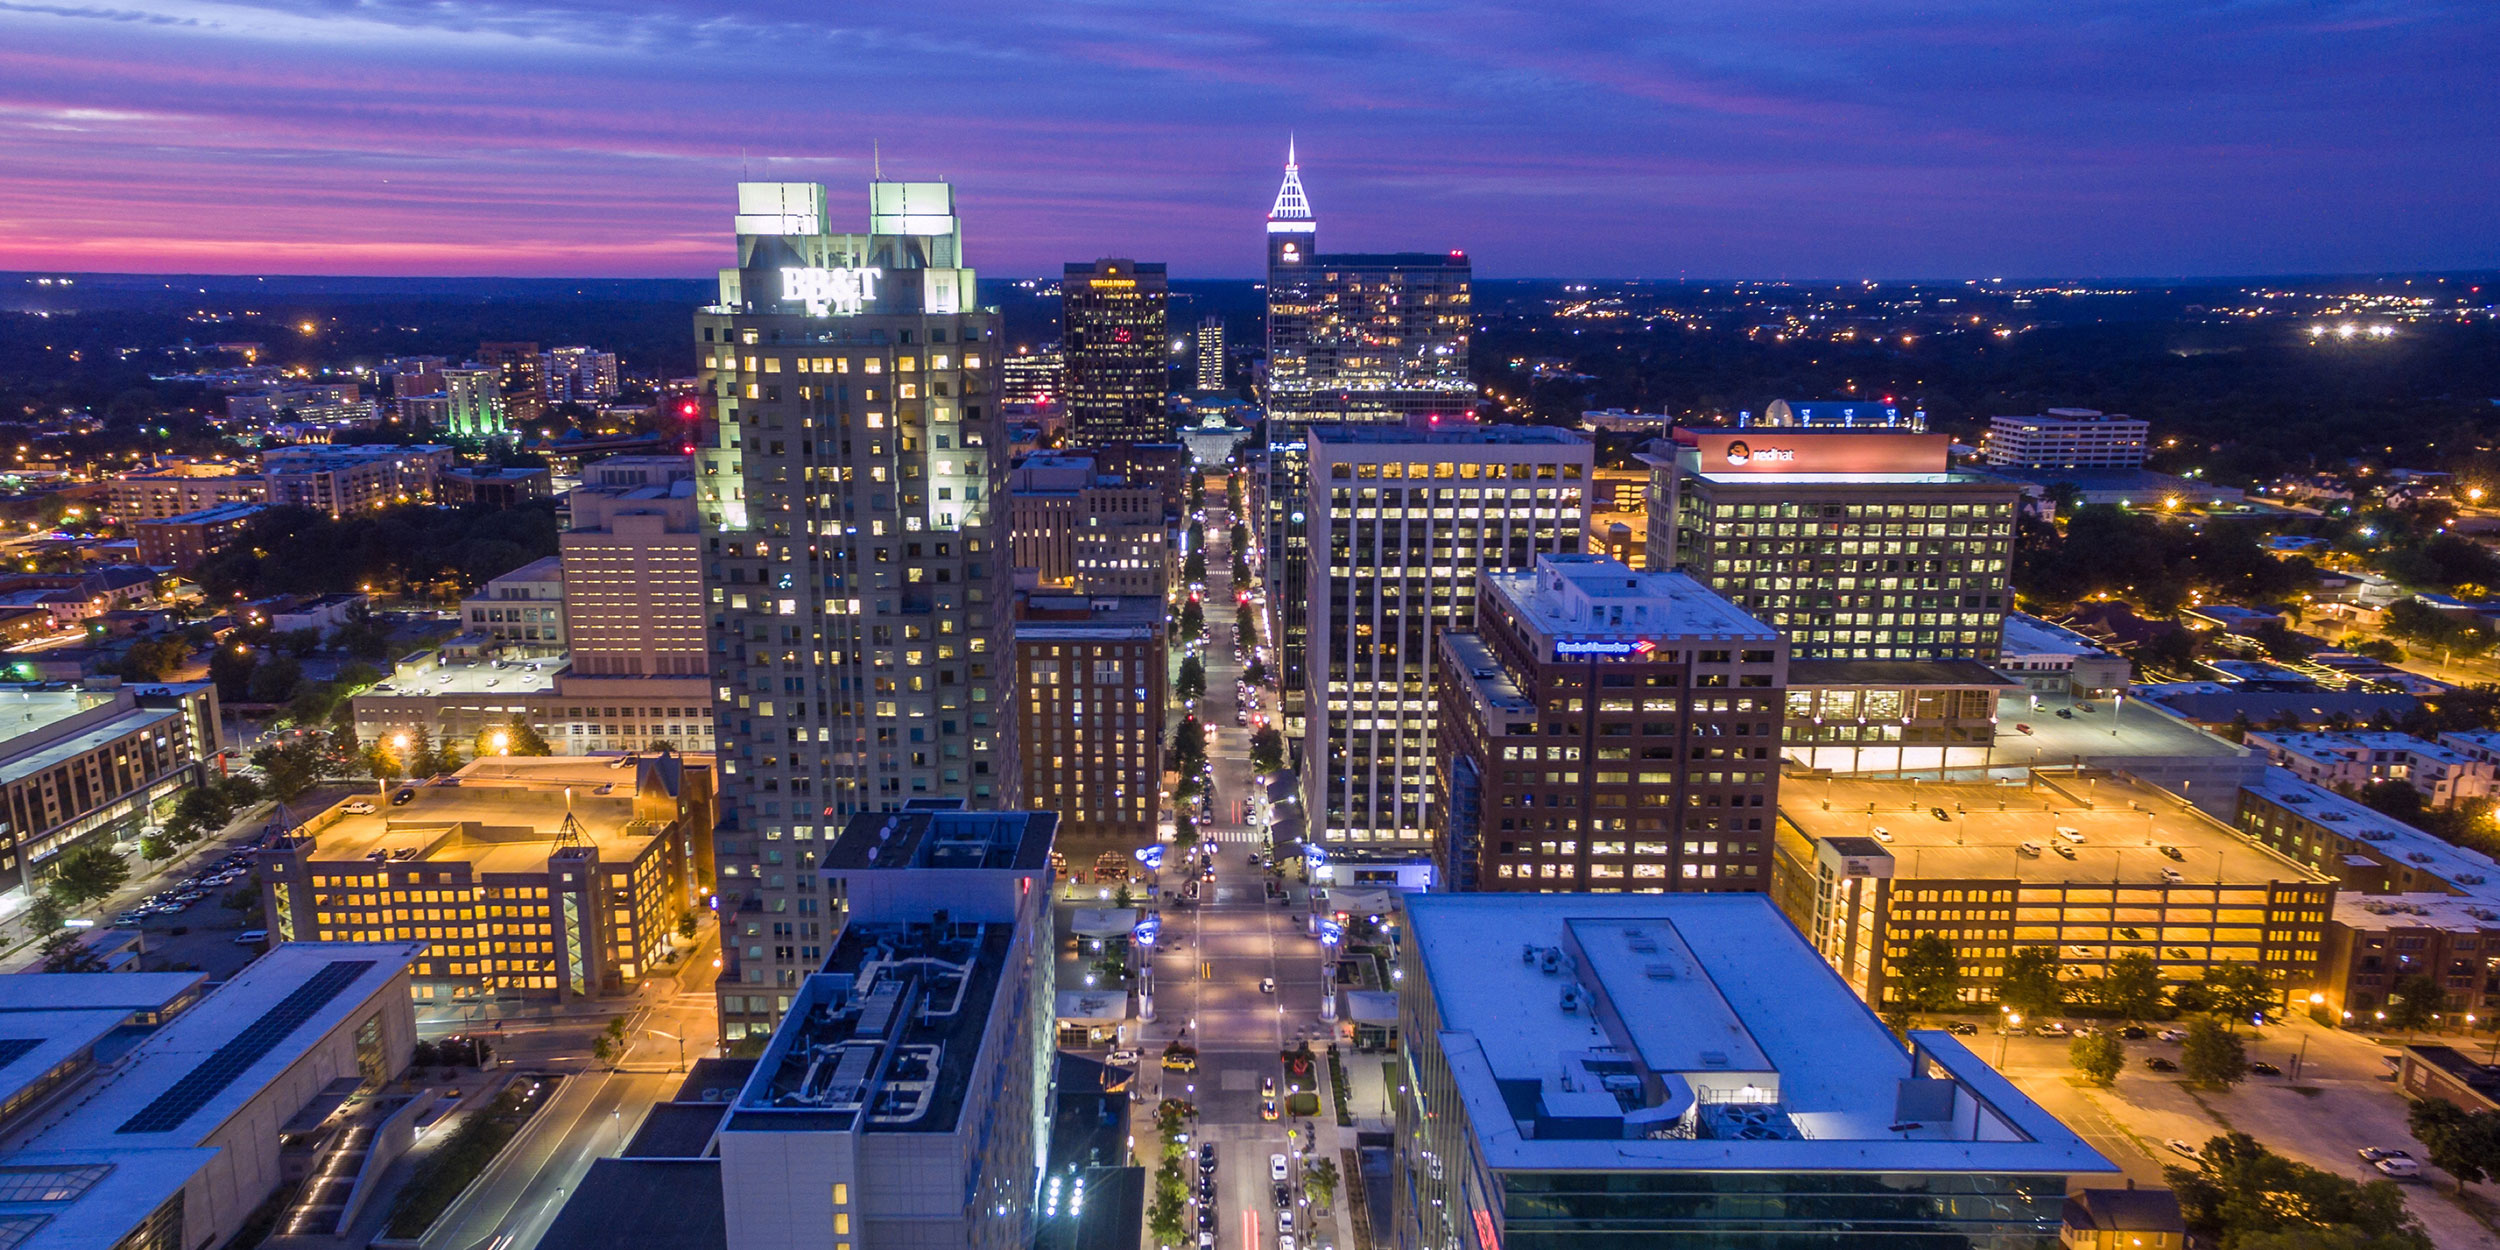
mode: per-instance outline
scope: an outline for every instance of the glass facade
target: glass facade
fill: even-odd
[[[1677,495],[1674,515],[1676,564],[1787,636],[1799,658],[1914,660],[1996,658],[2008,595],[2016,495],[2011,484],[1859,488],[1734,485],[1688,476]],[[1828,500],[1804,497],[1808,491],[1843,492]]]

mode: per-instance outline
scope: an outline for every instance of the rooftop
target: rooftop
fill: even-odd
[[[537,1244],[541,1250],[613,1250],[620,1246],[647,1245],[679,1250],[725,1250],[725,1207],[718,1159],[684,1159],[598,1158]]]
[[[1484,574],[1484,581],[1494,594],[1511,606],[1523,623],[1548,641],[1564,633],[1579,639],[1620,639],[1634,646],[1653,638],[1697,638],[1777,642],[1779,634],[1688,575],[1679,572],[1635,571],[1613,557],[1581,554],[1539,555],[1532,571]]]
[[[1047,813],[909,809],[898,812],[870,812],[852,816],[824,857],[823,867],[831,871],[883,868],[1006,869],[1040,870],[1046,868],[1057,821]]]
[[[1907,1052],[1764,895],[1580,895],[1413,895],[1406,903],[1410,935],[1441,1021],[1440,1041],[1485,1163],[1494,1169],[2096,1173],[2114,1170],[2107,1161],[1944,1033],[1915,1032]]]
[[[2500,911],[2500,864],[2481,852],[2465,849],[2369,808],[2358,801],[2301,779],[2280,767],[2266,767],[2243,786],[2244,790],[2272,801],[2297,814],[2334,830],[2339,836],[2371,843],[2385,859],[2435,876],[2459,891],[2454,897],[2461,904]],[[2369,902],[2369,896],[2355,896],[2356,901]],[[2337,915],[2343,915],[2341,894]],[[2379,897],[2414,898],[2410,895]]]
[[[1322,422],[1309,427],[1310,442],[1338,447],[1364,445],[1427,445],[1460,446],[1472,444],[1507,445],[1592,446],[1587,434],[1578,430],[1547,426],[1457,424],[1446,428],[1425,428],[1401,423],[1379,422]]]
[[[1901,878],[2015,880],[2025,883],[2164,883],[2163,869],[2179,872],[2187,883],[2323,882],[2327,878],[2240,835],[2237,830],[2158,788],[2112,775],[2071,778],[2030,786],[1920,783],[1845,777],[1797,783],[1783,791],[1780,818],[1808,839],[1855,837],[1875,841],[1893,860]],[[2085,839],[2076,844],[2054,834],[2058,828],[2074,829]],[[2030,856],[2019,849],[2026,841],[2044,849]],[[2161,846],[2175,847],[2182,858],[2162,855]],[[2075,854],[2071,860],[2056,852],[2059,845]],[[1950,819],[1934,819],[1941,808]]]
[[[140,526],[155,526],[217,523],[249,517],[266,510],[266,505],[249,502],[230,502],[162,519],[138,519],[133,524]]]
[[[1787,681],[1790,687],[1813,686],[1855,687],[1860,686],[1939,687],[1991,687],[2018,688],[2022,684],[1973,659],[1917,660],[1791,659]]]
[[[592,788],[567,790],[564,782],[546,778],[533,788],[481,779],[485,784],[421,784],[405,807],[359,799],[377,809],[364,815],[337,806],[303,826],[304,835],[314,838],[314,863],[414,861],[469,863],[476,873],[542,874],[569,814],[604,863],[636,859],[665,827],[634,820],[634,773],[608,769],[599,761],[592,765],[607,776]]]
[[[2022,613],[2009,613],[2004,616],[2002,651],[2007,656],[2050,654],[2085,655],[2106,653],[2104,649],[2081,634],[2064,626]]]
[[[2298,732],[2254,731],[2247,736],[2250,745],[2271,744],[2290,754],[2309,757],[2337,757],[2350,758],[2383,752],[2451,765],[2460,765],[2472,762],[2472,758],[2460,750],[2398,732]]]
[[[1162,634],[1168,611],[1163,599],[1155,596],[1107,596],[1032,594],[1023,598],[1014,634],[1019,641],[1134,639],[1149,639]]]
[[[179,710],[168,708],[135,708],[107,721],[66,737],[37,745],[31,750],[18,754],[5,754],[6,746],[0,746],[0,785],[5,785],[45,772],[126,735],[169,722],[178,730],[184,716]]]

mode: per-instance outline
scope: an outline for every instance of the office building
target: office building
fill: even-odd
[[[615,398],[620,392],[618,361],[614,353],[598,351],[586,346],[555,347],[542,354],[540,365],[545,398],[550,404],[570,402],[592,404]]]
[[[1994,667],[2021,680],[2034,693],[2099,699],[2125,690],[2133,679],[2131,662],[2072,629],[2027,614],[2009,611],[2004,618],[2002,644]]]
[[[140,520],[130,523],[142,562],[152,567],[188,570],[241,535],[254,517],[267,510],[257,503],[230,503],[156,520]]]
[[[477,443],[509,434],[513,414],[504,392],[501,371],[491,368],[446,368],[439,371],[443,392],[445,419],[439,428],[444,435],[465,443]]]
[[[2055,408],[2036,416],[1993,416],[1983,444],[1985,462],[1993,468],[2022,471],[2093,470],[2108,471],[2141,469],[2147,456],[2149,422],[2088,409]]]
[[[391,397],[402,399],[419,396],[439,395],[444,389],[441,373],[452,362],[444,356],[403,356],[386,359],[379,373],[388,378]]]
[[[1921,661],[1797,659],[1790,664],[1783,735],[1784,758],[1809,768],[1849,773],[1922,771],[1993,767],[2003,697],[2021,688],[2019,683],[1980,661],[1959,659]],[[2104,739],[2095,749],[2123,750],[2125,745]]]
[[[713,811],[710,761],[655,754],[624,771],[598,761],[554,757],[481,757],[458,772],[453,784],[419,784],[405,803],[352,800],[329,808],[263,847],[257,855],[269,928],[277,942],[411,941],[425,943],[411,970],[418,1001],[445,1004],[503,998],[568,1000],[631,993],[676,939],[676,925],[697,904],[697,871],[708,848]]]
[[[488,581],[477,594],[463,601],[462,614],[467,633],[482,635],[486,648],[520,657],[540,657],[561,654],[566,650],[565,605],[566,580],[561,557],[545,557]]]
[[[544,467],[514,467],[462,466],[445,470],[437,477],[437,489],[441,504],[453,507],[473,506],[500,509],[511,508],[530,501],[548,498],[552,495],[552,474]]]
[[[1793,401],[1778,399],[1768,403],[1761,419],[1744,418],[1742,423],[1752,428],[1878,429],[1918,433],[1926,431],[1926,413],[1918,410],[1904,411],[1892,401],[1839,400],[1827,401]]]
[[[1023,753],[1023,793],[1030,808],[1057,812],[1061,838],[1098,837],[1138,846],[1154,843],[1159,825],[1168,664],[1165,602],[1161,595],[1131,596],[1020,594],[1015,639]]]
[[[1059,345],[1053,344],[1039,351],[1021,347],[1003,358],[1000,370],[1002,377],[1002,401],[1009,404],[1033,407],[1048,407],[1061,403],[1066,389],[1066,363],[1064,354]]]
[[[1168,387],[1167,296],[1165,265],[1106,258],[1090,265],[1067,264],[1061,285],[1065,402],[1070,445],[1083,447],[1132,442],[1164,442],[1172,437],[1164,398]]]
[[[738,187],[737,267],[721,271],[719,301],[695,315],[697,361],[718,414],[719,442],[699,460],[722,517],[704,550],[723,787],[720,890],[725,918],[823,927],[816,879],[784,859],[809,853],[855,812],[894,808],[914,798],[960,798],[976,809],[1018,807],[1009,561],[999,495],[1005,472],[997,380],[998,312],[978,306],[949,184],[872,182],[867,233],[834,233],[822,186],[747,182]],[[806,967],[775,942],[730,959],[723,979],[760,998],[795,992]]]
[[[641,476],[630,468],[618,474],[601,465],[592,474],[600,480],[570,492],[571,527],[559,536],[567,632],[575,672],[578,676],[703,678],[707,672],[701,533],[691,476],[650,484],[609,483],[605,478]],[[673,458],[690,471],[689,461]]]
[[[1630,896],[1437,894],[1409,899],[1401,937],[1400,1082],[1387,1244],[1490,1250],[1553,1250],[1586,1242],[1594,1225],[1620,1243],[1863,1247],[1879,1229],[1957,1246],[2054,1247],[2069,1180],[2118,1170],[1945,1031],[1912,1031],[1905,1046],[1822,962],[1766,897],[1751,894]]]
[[[1474,389],[1467,370],[1471,323],[1471,265],[1464,252],[1319,254],[1317,224],[1290,147],[1285,175],[1267,221],[1266,452],[1262,469],[1266,516],[1249,521],[1264,536],[1268,588],[1279,628],[1283,730],[1291,737],[1304,731],[1306,675],[1300,666],[1308,620],[1300,592],[1310,571],[1305,502],[1309,486],[1306,433],[1312,421],[1401,423],[1411,418],[1465,420],[1474,410]]]
[[[1441,630],[1436,678],[1439,738],[1428,750],[1440,855],[1450,889],[1564,891],[1763,890],[1769,880],[1769,851],[1779,792],[1778,724],[1788,666],[1786,644],[1770,629],[1683,574],[1638,572],[1606,556],[1539,556],[1529,570],[1483,572],[1473,628]]]
[[[1284,640],[1284,668],[1307,674],[1301,772],[1317,840],[1329,847],[1397,847],[1427,865],[1433,825],[1428,800],[1435,735],[1433,632],[1474,628],[1480,574],[1530,566],[1538,557],[1581,552],[1593,451],[1584,434],[1552,427],[1433,425],[1421,419],[1406,423],[1327,423],[1310,426],[1309,575],[1288,597],[1308,606],[1307,662],[1291,635]]]
[[[232,504],[258,503],[267,501],[267,483],[245,465],[222,461],[195,461],[181,460],[107,477],[98,487],[103,518],[125,524],[169,519]]]
[[[253,427],[264,427],[281,423],[332,424],[372,419],[376,405],[362,397],[359,385],[352,383],[298,385],[261,392],[229,395],[227,399],[228,420]]]
[[[730,1039],[768,1039],[754,1062],[703,1061],[676,1101],[654,1107],[619,1158],[597,1160],[542,1242],[556,1250],[584,1250],[638,1237],[681,1250],[920,1250],[927,1247],[1028,1250],[1039,1218],[1037,1188],[1052,1124],[1050,1063],[1054,1006],[1049,869],[1054,818],[1047,813],[969,813],[943,801],[853,817],[824,855],[825,893],[844,900],[833,934],[802,948],[809,975],[783,993],[737,994],[725,1009]],[[758,946],[772,939],[756,921],[739,938]]]
[[[431,444],[406,445],[329,445],[292,447],[265,452],[261,457],[267,500],[271,505],[306,507],[338,516],[405,504],[433,501],[437,494],[439,474],[455,465],[455,451],[449,446]]]
[[[1684,570],[1786,635],[1798,658],[1880,660],[1996,659],[2003,615],[2012,607],[2011,574],[2017,483],[1950,467],[1946,435],[1797,426],[1788,428],[1677,431],[1665,451],[1642,456],[1651,467],[1648,552],[1651,567]]]
[[[483,342],[479,346],[476,362],[496,374],[496,387],[503,398],[507,418],[513,425],[524,425],[544,417],[547,405],[545,362],[537,344],[530,342]]]
[[[1963,973],[1962,999],[1984,1004],[2014,951],[2034,947],[2051,950],[2074,995],[2084,998],[2116,959],[2149,955],[2167,986],[2195,983],[2214,965],[2255,965],[2297,996],[2319,983],[2328,916],[2338,906],[2332,878],[2238,835],[2230,826],[2170,793],[2117,774],[2036,772],[2026,787],[1841,778],[1793,782],[1781,810],[1773,893],[1812,942],[1869,1003],[1896,1004],[1897,960],[1918,937],[1934,935],[1948,942]]]
[[[0,869],[0,889],[38,886],[50,876],[52,860],[73,847],[88,842],[135,841],[159,805],[206,780],[204,762],[219,750],[215,687],[209,683],[152,683],[105,690],[63,689],[50,685],[0,686],[0,715],[7,727],[0,739]]]
[[[1227,363],[1224,320],[1218,316],[1208,316],[1202,320],[1195,333],[1195,390],[1202,392],[1217,392],[1227,390]]]
[[[417,1039],[407,971],[421,943],[298,944],[275,948],[203,994],[196,973],[0,977],[0,1019],[14,1038],[0,1083],[0,1171],[12,1181],[0,1223],[12,1244],[30,1250],[166,1250],[225,1245],[242,1237],[283,1184],[323,1166],[389,1159],[353,1130],[385,1124],[404,1139],[431,1104],[384,1088],[406,1068]],[[375,1180],[350,1170],[342,1183]]]
[[[1645,511],[1649,475],[1645,467],[1621,468],[1600,466],[1595,469],[1591,486],[1586,551],[1609,556],[1635,569],[1646,568],[1647,526]]]
[[[1166,521],[1167,500],[1156,487],[1102,472],[1095,457],[1033,454],[1019,461],[1009,475],[1007,503],[1010,558],[1019,587],[1094,595],[1163,596],[1169,587],[1171,572],[1170,533]]]

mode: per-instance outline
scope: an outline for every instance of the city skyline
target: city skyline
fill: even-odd
[[[2496,136],[2487,58],[2500,17],[2465,5],[2263,4],[2220,14],[2125,8],[2087,24],[2055,25],[1979,3],[1913,19],[1816,4],[1734,25],[1724,10],[1548,12],[1458,4],[1431,15],[1271,10],[1243,18],[1118,9],[972,12],[964,39],[861,15],[834,29],[794,10],[518,10],[488,2],[349,13],[207,0],[154,0],[139,9],[8,6],[0,23],[0,269],[534,276],[698,276],[722,264],[720,188],[739,176],[859,186],[882,154],[885,176],[954,181],[996,275],[1041,276],[1112,247],[1208,278],[1256,276],[1254,229],[1289,132],[1298,138],[1312,198],[1341,246],[1372,251],[1424,236],[1467,248],[1485,277],[2125,277],[2455,269],[2491,263],[2477,224],[2496,175],[2450,153]],[[771,149],[737,135],[834,135]],[[741,51],[761,42],[788,55],[760,65]]]

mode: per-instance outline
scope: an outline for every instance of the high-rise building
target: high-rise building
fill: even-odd
[[[2149,422],[2090,409],[2054,408],[2038,416],[1993,416],[1984,443],[1985,460],[1990,467],[2022,471],[2094,470],[2103,471],[2142,469],[2149,441]]]
[[[1225,323],[1221,317],[1211,315],[1202,320],[1196,332],[1195,389],[1202,392],[1227,390]]]
[[[1399,857],[1414,868],[1428,866],[1432,823],[1428,795],[1435,736],[1433,631],[1474,627],[1479,574],[1526,566],[1540,556],[1581,551],[1594,451],[1584,434],[1552,427],[1462,425],[1435,429],[1417,418],[1411,423],[1324,423],[1309,427],[1310,489],[1304,503],[1313,558],[1306,582],[1286,597],[1308,603],[1308,662],[1289,652],[1284,663],[1307,671],[1307,718],[1300,772],[1317,838],[1350,867],[1358,847]]]
[[[1020,405],[1047,406],[1060,403],[1064,395],[1066,382],[1065,358],[1061,349],[1054,345],[1039,351],[1021,348],[1003,357],[1001,365],[1003,402]]]
[[[1298,666],[1308,618],[1298,592],[1309,570],[1305,512],[1307,431],[1311,421],[1402,421],[1412,416],[1464,417],[1473,410],[1474,391],[1468,370],[1472,268],[1464,252],[1319,254],[1315,220],[1290,144],[1285,175],[1267,221],[1268,273],[1265,476],[1267,576],[1280,634],[1283,729],[1290,737],[1303,729],[1305,676]]]
[[[703,678],[707,672],[701,531],[690,477],[656,484],[586,484],[570,493],[571,527],[559,536],[565,606],[575,676],[666,676]]]
[[[542,355],[541,362],[545,398],[552,403],[572,402],[593,403],[613,398],[621,391],[616,354],[582,346],[552,348]]]
[[[1123,259],[1104,259],[1089,265],[1067,264],[1061,285],[1067,426],[1070,444],[1082,447],[1117,443],[1169,441],[1172,427],[1164,404],[1168,381],[1166,266]]]
[[[546,382],[543,359],[538,344],[530,342],[485,342],[480,344],[476,362],[496,373],[498,390],[503,397],[509,420],[517,424],[525,424],[543,417],[546,406]]]
[[[1949,436],[1905,431],[1796,426],[1723,430],[1678,429],[1662,452],[1643,455],[1651,470],[1647,554],[1650,567],[1683,570],[1784,634],[1799,658],[1866,660],[1996,659],[2003,615],[2011,606],[2010,573],[2019,483],[1949,466]]]
[[[1762,895],[1435,894],[1410,898],[1401,931],[1400,1082],[1387,1244],[1474,1250],[1547,1250],[1586,1243],[1592,1227],[1619,1244],[1853,1248],[1882,1242],[1879,1228],[1955,1246],[2040,1250],[2056,1246],[2069,1179],[2118,1169],[1944,1030],[1919,1031],[1898,1040]]]
[[[447,436],[466,441],[481,441],[503,435],[509,431],[509,414],[498,370],[483,368],[446,368],[438,371],[449,413],[441,429]]]
[[[1093,457],[1033,454],[1022,459],[1009,474],[1007,502],[1010,553],[1018,587],[1093,595],[1163,596],[1169,588],[1170,548],[1163,492],[1125,477],[1101,473]]]
[[[833,232],[823,186],[800,183],[740,183],[736,266],[721,271],[718,301],[695,316],[697,362],[718,414],[719,443],[700,459],[718,529],[704,538],[723,793],[719,884],[726,923],[769,925],[779,940],[731,941],[722,980],[778,1014],[814,961],[795,952],[825,940],[829,906],[812,872],[820,848],[850,815],[922,799],[957,798],[978,809],[1017,806],[1010,577],[1000,504],[999,314],[977,306],[949,184],[872,182],[866,233]]]
[[[1157,839],[1167,683],[1166,602],[1160,595],[1128,596],[1020,594],[1016,642],[1024,794],[1030,808],[1058,812],[1062,838],[1097,837],[1143,846]]]
[[[1769,885],[1780,767],[1780,727],[1788,648],[1778,634],[1684,574],[1635,571],[1608,556],[1540,556],[1532,570],[1483,573],[1474,629],[1442,631],[1437,679],[1440,742],[1430,754],[1442,854],[1451,888],[1466,890],[1764,890]]]
[[[390,379],[390,394],[397,399],[440,394],[443,389],[442,370],[451,363],[445,356],[403,356],[387,359],[380,371]]]

